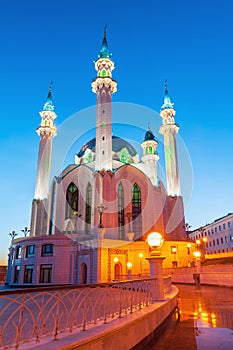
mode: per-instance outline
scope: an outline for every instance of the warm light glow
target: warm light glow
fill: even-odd
[[[191,248],[191,243],[188,243],[187,246],[187,248]]]
[[[139,253],[138,256],[140,258],[144,257],[143,256],[143,253]]]
[[[201,240],[204,242],[207,242],[208,238],[207,240],[207,237],[205,237]]]
[[[196,240],[196,244],[199,245],[200,245],[201,241],[200,243],[200,240]]]
[[[198,251],[194,251],[196,252],[193,252],[193,254],[195,258],[199,258],[201,255],[202,254]]]
[[[132,263],[131,262],[127,262],[127,267],[129,270],[132,269]]]
[[[119,260],[116,256],[113,260],[116,264]]]
[[[149,234],[147,238],[147,241],[150,247],[155,250],[156,249],[157,249],[161,247],[164,241],[164,239],[163,239],[161,234],[157,232],[153,232]]]

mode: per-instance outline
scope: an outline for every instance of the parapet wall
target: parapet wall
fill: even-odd
[[[233,265],[229,264],[230,265],[218,265],[202,266],[198,272],[196,267],[189,267],[170,269],[165,271],[170,274],[172,278],[172,283],[181,283],[194,284],[195,282],[194,275],[199,274],[200,276],[200,284],[215,285],[220,286],[233,287]]]

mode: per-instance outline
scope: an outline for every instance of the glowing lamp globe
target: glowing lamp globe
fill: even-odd
[[[159,255],[162,253],[158,251],[159,247],[160,249],[162,245],[164,241],[164,240],[161,234],[157,232],[153,232],[149,234],[147,238],[147,242],[150,247],[152,250],[151,255]]]

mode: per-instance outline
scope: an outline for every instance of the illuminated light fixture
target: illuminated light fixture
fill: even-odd
[[[187,248],[191,248],[191,243],[188,243],[187,246]]]
[[[132,263],[131,262],[127,262],[127,266],[128,270],[131,270],[132,268]]]
[[[203,237],[202,241],[206,243],[208,239],[206,238],[208,237]]]
[[[113,260],[116,264],[119,260],[116,256]]]
[[[196,252],[193,252],[194,257],[196,258],[200,258],[201,254],[199,251],[194,251]]]
[[[151,255],[159,255],[162,253],[157,250],[162,247],[164,240],[161,234],[157,232],[151,232],[147,237],[147,242],[150,247],[152,250]]]
[[[140,258],[142,258],[144,256],[143,253],[139,253],[138,256]]]
[[[196,239],[196,244],[199,245],[200,245],[201,241],[198,239],[197,241]]]

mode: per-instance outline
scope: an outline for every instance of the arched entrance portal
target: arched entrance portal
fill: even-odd
[[[114,267],[114,280],[119,280],[121,279],[122,271],[122,265],[118,262],[117,262]]]
[[[83,284],[87,284],[87,265],[84,263],[81,264],[80,273],[80,283]]]

